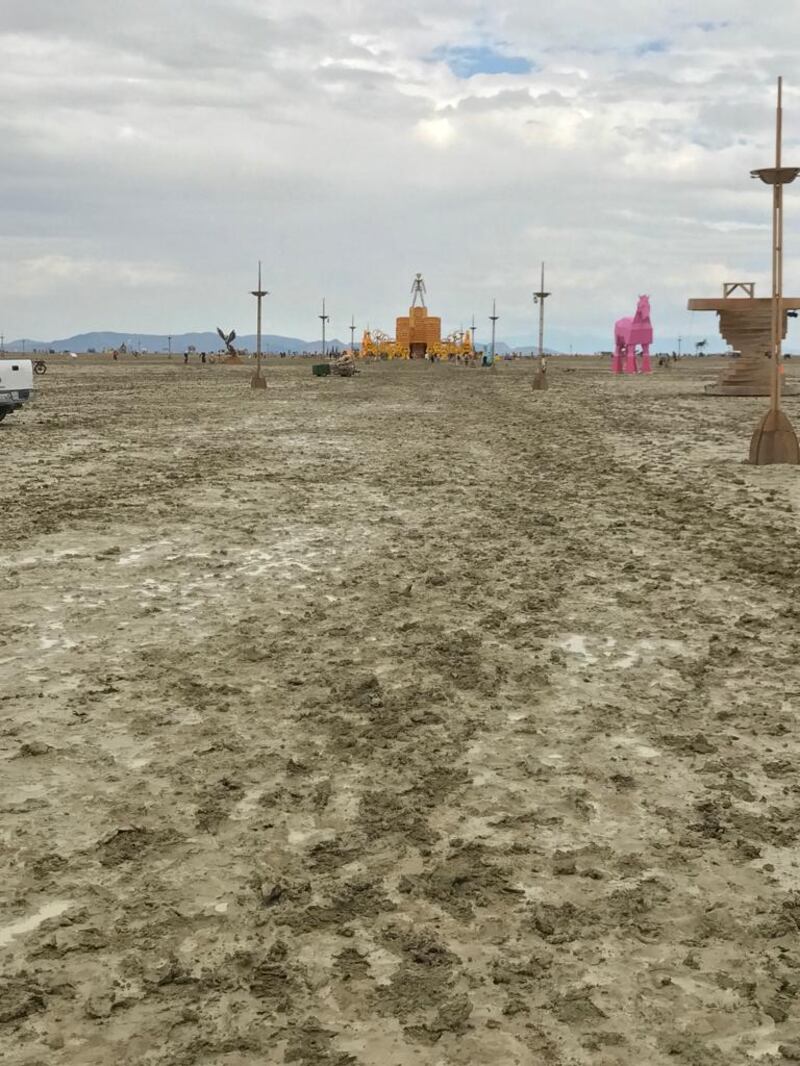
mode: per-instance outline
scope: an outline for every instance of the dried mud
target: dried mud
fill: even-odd
[[[551,365],[549,392],[533,393],[526,367],[483,372],[438,366],[370,366],[355,380],[312,379],[308,364],[271,364],[266,395],[248,391],[246,368],[84,364],[51,367],[36,404],[0,425],[3,456],[0,792],[0,1059],[9,1066],[149,1066],[575,1064],[702,1066],[800,1061],[800,797],[796,714],[800,692],[796,469],[746,467],[747,441],[765,401],[705,398],[706,366],[682,367],[646,380],[616,380],[588,362]],[[800,400],[787,403],[800,425]]]

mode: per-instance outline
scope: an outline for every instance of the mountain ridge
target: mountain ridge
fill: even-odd
[[[168,354],[170,347],[173,354],[180,354],[192,348],[197,351],[216,352],[225,348],[216,331],[194,331],[170,335],[150,334],[142,332],[91,331],[49,341],[34,340],[30,338],[22,338],[5,344],[6,351],[20,352],[37,350],[84,353],[92,351],[101,352],[107,349],[119,349],[125,344],[129,351],[144,352],[152,354]],[[266,353],[321,351],[322,341],[307,342],[299,338],[265,333],[262,337],[262,351]],[[254,350],[256,346],[256,334],[236,336],[234,346],[241,349]],[[336,337],[326,341],[327,349],[345,347],[344,343]]]
[[[139,332],[91,331],[68,337],[45,341],[23,338],[10,342],[4,346],[6,352],[73,352],[81,354],[121,348],[123,344],[131,351],[153,354],[168,354],[170,347],[170,335],[150,334]],[[198,352],[216,353],[224,347],[216,331],[198,331],[171,335],[171,350],[173,354],[182,354],[192,348]],[[322,340],[308,342],[300,338],[265,333],[262,337],[262,350],[265,354],[292,353],[309,354],[322,352]],[[520,346],[513,348],[499,340],[496,344],[496,353],[501,356],[516,351],[527,355],[536,354],[538,350],[532,346]],[[237,336],[233,346],[252,352],[256,346],[256,334]],[[349,347],[349,343],[336,338],[326,340],[327,351]],[[489,349],[489,340],[476,343],[479,349]],[[547,355],[557,354],[552,350],[545,349]]]

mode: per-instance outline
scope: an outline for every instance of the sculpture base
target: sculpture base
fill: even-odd
[[[250,386],[253,389],[267,389],[266,381],[264,377],[256,373],[251,377]]]
[[[800,464],[800,446],[795,432],[788,418],[783,412],[770,409],[761,419],[752,437],[748,462],[754,465],[789,464],[794,465]]]

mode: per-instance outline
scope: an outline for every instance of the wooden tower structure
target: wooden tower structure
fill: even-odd
[[[713,395],[748,396],[770,396],[773,385],[773,298],[755,297],[755,284],[751,282],[725,282],[722,297],[690,299],[687,307],[692,311],[715,311],[719,319],[719,330],[726,343],[741,354],[722,373],[718,381],[706,387],[706,392]],[[800,309],[800,298],[787,298],[782,299],[781,340],[787,336],[788,312]]]

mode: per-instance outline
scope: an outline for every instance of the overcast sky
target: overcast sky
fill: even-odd
[[[426,4],[376,0],[0,0],[0,286],[0,331],[45,340],[95,329],[173,333],[219,326],[253,332],[256,260],[264,259],[266,331],[313,339],[319,335],[319,302],[327,296],[333,334],[345,338],[350,317],[392,332],[418,270],[426,277],[429,306],[450,330],[477,318],[480,336],[496,295],[501,338],[535,341],[539,262],[547,260],[548,344],[568,350],[608,348],[614,319],[633,312],[639,292],[650,292],[657,340],[684,334],[716,338],[714,318],[686,313],[687,297],[718,294],[724,280],[754,280],[769,295],[770,192],[747,175],[773,158],[775,79],[786,75],[785,160],[800,163],[800,0],[558,0],[427,0]],[[787,290],[800,291],[800,182],[787,192]]]

